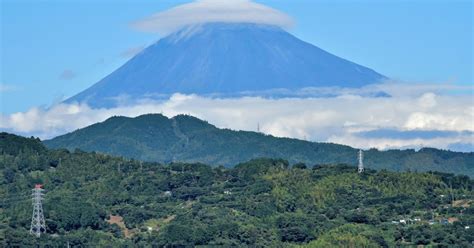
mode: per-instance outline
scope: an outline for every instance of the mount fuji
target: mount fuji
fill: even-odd
[[[213,96],[232,96],[284,90],[294,92],[300,89],[316,87],[333,87],[356,88],[383,81],[386,77],[368,68],[338,57],[299,39],[277,26],[247,23],[207,23],[185,27],[163,38],[142,51],[122,66],[86,90],[66,100],[67,103],[80,102],[95,107],[114,107],[123,99],[135,101],[141,99],[163,99],[175,93],[193,94]]]

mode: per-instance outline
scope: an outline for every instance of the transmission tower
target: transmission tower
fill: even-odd
[[[358,168],[358,173],[360,173],[364,172],[363,157],[363,152],[361,148],[359,151],[358,159],[359,157]]]
[[[36,237],[40,237],[41,233],[45,231],[46,230],[45,221],[43,213],[42,202],[44,193],[44,189],[42,189],[42,185],[40,184],[36,184],[34,189],[32,191],[32,199],[33,211],[31,224],[30,233],[35,235]]]

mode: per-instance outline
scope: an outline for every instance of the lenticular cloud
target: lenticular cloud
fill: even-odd
[[[293,20],[286,14],[264,5],[247,0],[200,0],[190,3],[184,4],[162,12],[157,13],[149,17],[135,22],[131,24],[133,28],[140,31],[157,33],[164,35],[174,32],[185,26],[214,22],[235,23],[254,23],[278,26],[285,29],[290,28],[293,24]]]

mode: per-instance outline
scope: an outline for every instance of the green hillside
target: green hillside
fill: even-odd
[[[176,161],[192,163],[197,162],[213,165],[231,166],[238,163],[261,157],[274,158],[281,158],[288,160],[291,164],[303,162],[309,165],[333,163],[343,163],[353,165],[357,163],[357,149],[342,145],[327,143],[318,143],[286,138],[279,138],[255,132],[237,131],[226,129],[220,129],[206,122],[191,116],[180,115],[170,119],[162,115],[156,114],[149,114],[134,118],[120,117],[113,117],[105,121],[44,142],[49,148],[66,148],[72,151],[77,148],[86,151],[95,151],[128,158],[165,163]],[[474,176],[474,153],[462,153],[426,148],[418,151],[412,150],[398,150],[380,151],[372,149],[365,152],[365,164],[368,168],[377,169],[387,169],[395,171],[439,171]]]
[[[441,173],[396,172],[368,170],[359,175],[352,165],[321,165],[310,168],[301,163],[290,166],[287,161],[279,159],[256,159],[229,168],[187,163],[162,164],[130,160],[92,152],[60,150],[48,150],[36,139],[28,139],[3,133],[0,136],[0,247],[65,247],[68,243],[72,247],[324,247],[392,247],[426,245],[434,247],[469,247],[474,240],[474,181],[468,177]],[[32,213],[31,190],[38,183],[43,184],[46,191],[43,203],[47,232],[38,239],[28,233]]]

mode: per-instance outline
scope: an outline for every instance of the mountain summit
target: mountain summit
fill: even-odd
[[[341,163],[356,165],[359,150],[348,146],[328,143],[319,143],[287,138],[279,138],[255,132],[237,131],[226,129],[220,129],[207,122],[188,115],[179,115],[171,118],[158,114],[148,114],[133,118],[125,117],[112,117],[105,121],[75,131],[43,142],[50,148],[66,148],[72,150],[78,148],[85,151],[95,151],[142,160],[168,163],[173,161],[190,162],[199,162],[214,165],[223,165],[230,166],[256,158],[281,158],[287,160],[291,163],[304,162],[310,165],[318,164]],[[425,148],[418,151],[410,150],[401,150],[380,151],[372,149],[365,152],[364,163],[366,167],[371,169],[412,170],[423,171],[432,170],[474,175],[474,153],[461,153]]]
[[[209,23],[185,27],[148,47],[115,71],[91,87],[71,98],[66,102],[84,102],[97,107],[115,106],[117,98],[129,97],[133,99],[142,98],[162,98],[178,92],[189,94],[229,96],[281,89],[294,90],[310,87],[325,87],[329,86],[350,87],[359,87],[384,80],[384,76],[370,69],[338,57],[299,39],[279,27],[268,25],[244,23]]]

